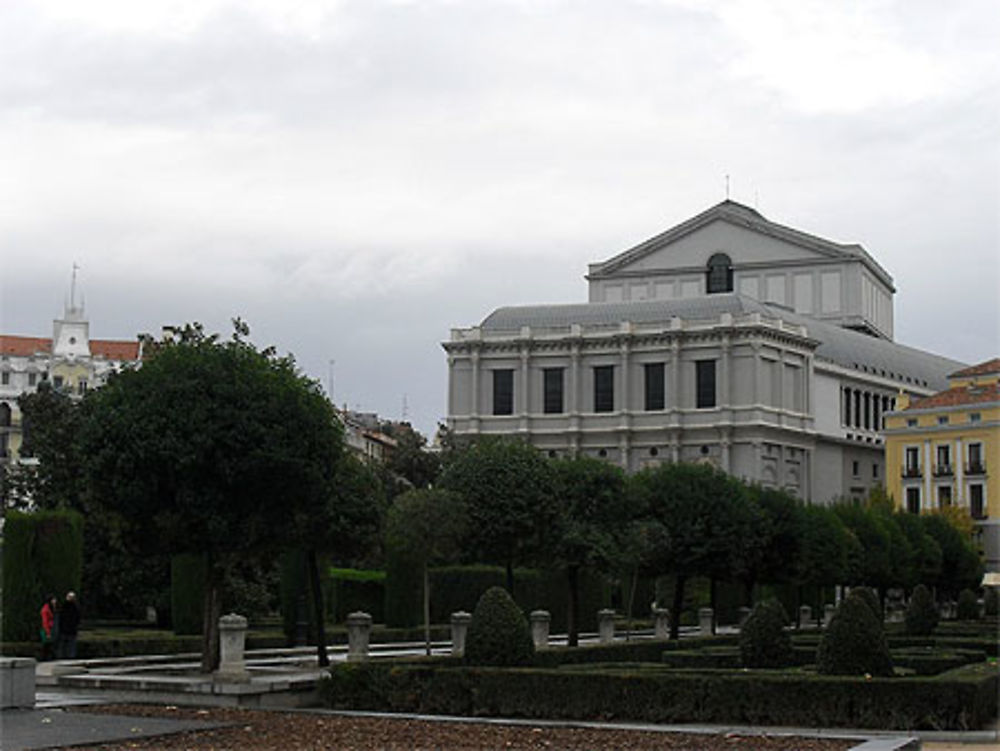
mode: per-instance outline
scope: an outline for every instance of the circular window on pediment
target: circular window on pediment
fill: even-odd
[[[76,343],[76,338],[72,336],[69,338],[69,342],[71,345]]]

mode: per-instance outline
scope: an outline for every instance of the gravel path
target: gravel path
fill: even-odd
[[[372,749],[590,749],[683,749],[692,751],[749,750],[778,751],[841,751],[851,748],[856,743],[843,740],[772,736],[703,735],[638,731],[494,725],[473,723],[433,722],[391,718],[349,717],[325,714],[295,713],[221,708],[199,709],[178,707],[116,705],[78,708],[82,712],[102,712],[148,717],[167,717],[231,723],[230,727],[96,746],[75,747],[76,751],[87,748],[105,751],[133,751],[137,749],[155,749],[197,751],[241,751],[245,749],[264,751],[295,751],[318,749],[365,751]]]

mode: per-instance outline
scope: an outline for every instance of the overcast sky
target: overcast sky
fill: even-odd
[[[970,363],[1000,355],[1000,15],[995,1],[666,0],[327,2],[187,0],[2,0],[0,24],[0,331],[48,337],[66,298],[75,261],[94,338],[126,338],[190,320],[227,333],[236,314],[250,322],[255,342],[295,354],[305,372],[332,386],[336,402],[398,419],[403,412],[426,433],[445,415],[446,367],[441,344],[453,326],[472,326],[501,304],[584,301],[586,263],[607,258],[721,201],[728,172],[733,196],[775,221],[840,242],[860,242],[895,277],[897,340]]]

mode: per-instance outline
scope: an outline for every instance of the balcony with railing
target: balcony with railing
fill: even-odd
[[[968,476],[977,476],[986,475],[986,466],[984,462],[980,460],[974,460],[967,463],[965,467],[965,474]]]
[[[920,465],[904,465],[902,468],[902,476],[904,479],[909,478],[918,478],[922,477],[922,471]]]
[[[936,464],[933,471],[934,477],[946,477],[951,476],[955,473],[951,464]]]

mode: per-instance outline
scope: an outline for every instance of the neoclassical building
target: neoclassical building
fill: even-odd
[[[507,307],[492,312],[476,327],[454,329],[443,346],[449,359],[448,426],[458,435],[509,434],[522,436],[551,456],[583,453],[618,463],[629,471],[662,461],[707,461],[736,475],[821,502],[842,496],[860,497],[886,481],[881,425],[900,391],[923,398],[947,386],[947,376],[965,365],[893,342],[893,282],[887,272],[859,245],[835,243],[770,221],[749,207],[727,200],[689,220],[588,270],[590,303]]]
[[[102,385],[110,373],[129,363],[141,360],[141,341],[91,339],[83,306],[71,302],[66,305],[63,317],[53,320],[52,338],[0,334],[0,464],[18,460],[22,438],[22,422],[17,400],[21,394],[34,392],[43,381],[74,396],[82,396],[88,389]]]

